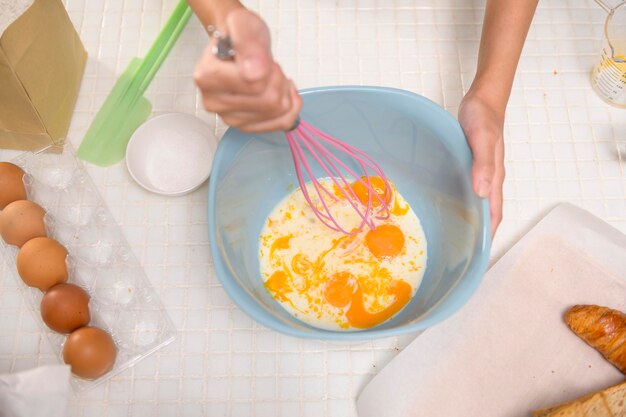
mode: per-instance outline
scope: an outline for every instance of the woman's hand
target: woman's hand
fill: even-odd
[[[505,110],[508,102],[517,66],[524,43],[538,0],[487,0],[479,51],[476,75],[469,90],[462,101],[459,110],[459,120],[473,153],[472,183],[475,191],[480,197],[488,198],[491,216],[491,232],[493,237],[502,218],[502,189],[505,176],[503,130]]]
[[[288,130],[293,126],[302,106],[302,101],[293,82],[286,77],[281,68],[273,59],[271,51],[270,34],[267,26],[261,18],[247,9],[241,7],[229,11],[222,23],[216,25],[220,32],[230,37],[235,54],[234,61],[223,61],[214,56],[212,49],[214,39],[206,49],[196,66],[194,79],[201,92],[204,106],[208,111],[217,113],[227,125],[249,132],[262,132],[280,130]]]
[[[490,104],[488,100],[470,90],[462,100],[459,110],[459,121],[464,131],[473,154],[472,181],[474,190],[478,196],[488,199],[489,203],[491,220],[491,234],[493,238],[502,218],[502,210],[503,196],[502,189],[505,176],[504,161],[504,147],[503,134],[504,114],[497,107]]]

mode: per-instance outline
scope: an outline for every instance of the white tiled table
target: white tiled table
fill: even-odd
[[[180,334],[175,342],[82,397],[71,400],[71,416],[202,416],[263,417],[267,416],[332,417],[355,416],[354,398],[369,379],[416,335],[352,344],[313,342],[286,337],[259,326],[234,306],[213,274],[206,233],[206,187],[182,198],[164,198],[145,192],[133,183],[122,163],[107,169],[86,165],[89,172],[160,295]],[[592,0],[542,0],[522,57],[507,115],[504,219],[492,249],[492,261],[499,257],[557,202],[568,201],[583,207],[626,233],[626,111],[610,107],[596,97],[589,85],[589,73],[600,50],[604,13]],[[427,96],[454,114],[474,74],[484,2],[476,0],[339,0],[255,0],[246,3],[265,18],[272,30],[275,56],[299,87],[344,84],[368,84],[404,88]],[[64,0],[90,56],[68,140],[77,148],[94,114],[131,57],[143,55],[176,2],[170,0]],[[4,268],[0,276],[0,373],[13,372],[57,361],[19,294],[17,284]],[[173,111],[193,113],[207,120],[220,135],[226,127],[213,116],[203,111],[191,77],[195,61],[202,51],[206,36],[194,17],[147,93],[156,114]],[[16,153],[0,150],[0,159],[11,159]]]

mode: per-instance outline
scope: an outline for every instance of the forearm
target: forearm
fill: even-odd
[[[229,12],[235,9],[245,7],[237,0],[186,0],[190,7],[198,17],[205,28],[210,25],[216,26],[220,26]]]
[[[510,94],[516,70],[523,47],[537,4],[539,0],[487,0],[480,45],[476,76],[469,91],[485,100],[503,116]]]

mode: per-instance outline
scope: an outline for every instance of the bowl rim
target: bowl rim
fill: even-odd
[[[378,339],[419,332],[448,318],[462,308],[477,289],[486,272],[491,245],[489,202],[485,199],[480,199],[483,229],[479,231],[477,244],[462,281],[458,282],[450,291],[454,295],[455,303],[454,307],[445,311],[438,309],[439,303],[431,308],[431,314],[422,320],[398,327],[384,329],[375,327],[357,331],[337,331],[318,328],[302,323],[310,327],[311,331],[297,329],[275,319],[242,289],[232,277],[218,249],[215,211],[216,183],[214,174],[221,170],[223,148],[220,141],[215,156],[208,185],[208,221],[210,250],[216,275],[229,297],[241,310],[258,323],[269,329],[291,336],[306,339],[346,342]],[[464,134],[457,120],[445,109],[431,100],[414,92],[397,88],[376,86],[343,85],[345,86],[327,86],[302,89],[298,92],[303,95],[330,92],[371,92],[402,95],[417,101],[441,114],[458,127],[464,138]],[[237,130],[231,127],[226,130],[225,137],[231,129]]]

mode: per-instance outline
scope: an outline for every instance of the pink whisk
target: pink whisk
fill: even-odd
[[[331,229],[346,234],[355,234],[359,232],[366,226],[375,230],[374,218],[381,219],[388,218],[390,214],[391,188],[388,180],[380,166],[369,156],[355,147],[341,141],[315,128],[303,120],[298,120],[295,128],[285,133],[290,148],[299,185],[305,199],[315,215],[322,223]],[[344,198],[361,219],[361,223],[356,229],[348,230],[335,219],[327,201],[329,199],[336,202]],[[309,164],[309,160],[319,165],[330,179],[334,187],[330,189],[319,182]],[[351,185],[349,178],[361,184],[367,191],[368,199],[367,204],[363,204],[356,194]],[[379,195],[372,184],[370,172],[379,177],[384,182],[385,188],[383,196]],[[359,167],[360,174],[349,167],[341,158],[342,154],[347,157]],[[317,195],[317,202],[310,196],[308,184],[309,182]],[[374,211],[373,199],[378,200],[378,205]],[[339,191],[341,198],[335,194],[335,190]]]
[[[290,148],[299,185],[305,199],[317,218],[330,229],[350,235],[358,233],[366,226],[373,230],[375,226],[374,219],[386,219],[390,216],[391,185],[379,165],[369,156],[355,147],[347,144],[320,131],[303,120],[298,119],[293,129],[284,133]],[[333,191],[338,190],[342,198],[346,200],[361,220],[357,228],[348,230],[335,219],[329,207],[328,199],[336,202],[341,199]],[[209,26],[207,29],[209,36],[216,39],[213,49],[214,55],[222,60],[234,60],[235,54],[229,36],[223,36],[215,27]],[[311,168],[308,159],[320,166],[332,182],[334,190],[330,190],[318,181]],[[367,205],[362,203],[352,188],[349,178],[365,187],[368,197]],[[372,172],[384,182],[384,194],[382,198],[372,185],[370,172]],[[341,157],[347,157],[358,165],[360,173],[356,172],[348,166],[354,164],[344,162]],[[318,204],[311,197],[307,184],[310,182],[317,196]],[[379,203],[374,211],[373,198]]]

